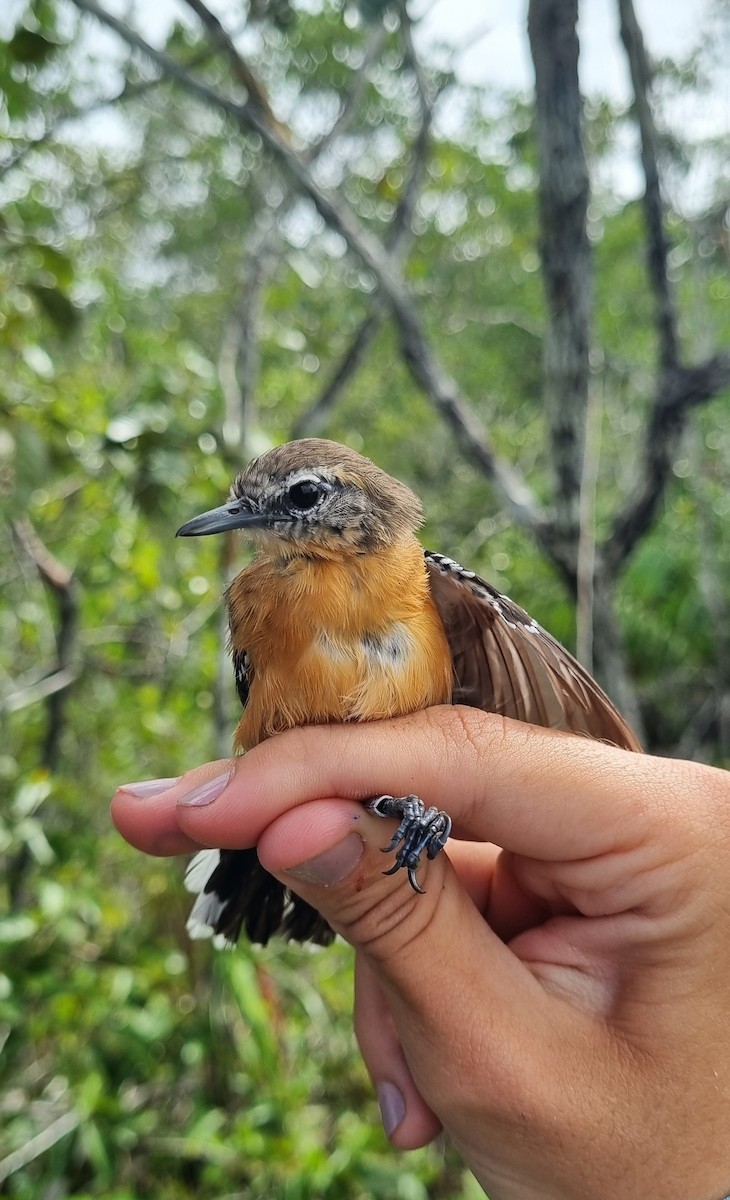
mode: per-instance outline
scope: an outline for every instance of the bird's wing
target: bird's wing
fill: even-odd
[[[603,691],[582,666],[526,612],[484,580],[445,556],[425,551],[431,593],[442,618],[452,657],[454,682],[452,701],[542,726],[581,733],[627,749],[641,750],[640,743]]]
[[[244,651],[232,650],[232,657],[235,682],[238,695],[241,703],[241,706],[244,710],[248,702],[252,676],[252,668],[248,654]]]

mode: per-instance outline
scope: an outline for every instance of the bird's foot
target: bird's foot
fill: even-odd
[[[416,874],[424,849],[430,861],[444,848],[450,834],[452,822],[448,815],[434,807],[426,808],[417,795],[398,797],[383,795],[368,801],[368,810],[379,816],[399,819],[400,823],[391,841],[383,850],[385,854],[397,849],[394,865],[383,874],[392,875],[402,868],[407,870],[409,882],[416,892],[424,893],[417,880]]]

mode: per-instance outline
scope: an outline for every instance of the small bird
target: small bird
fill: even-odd
[[[288,728],[315,723],[379,720],[446,703],[463,704],[546,727],[576,732],[636,751],[642,747],[603,691],[578,662],[519,606],[451,558],[424,550],[414,534],[422,519],[422,504],[410,489],[358,453],[331,440],[305,439],[281,445],[252,460],[233,482],[229,503],[193,518],[178,530],[177,536],[205,535],[240,529],[254,542],[256,557],[234,579],[226,594],[235,680],[243,711],[234,736],[234,749],[244,751]],[[214,936],[219,944],[234,944],[243,929],[251,941],[265,944],[276,932],[290,939],[328,944],[334,935],[328,923],[312,908],[262,869],[255,850],[204,850],[191,860],[185,886],[197,895],[187,926],[192,937]],[[424,806],[418,797],[380,796],[370,801],[370,810],[401,822],[386,851],[397,851],[390,874],[404,867],[415,890],[420,891],[416,873],[423,854],[433,859],[449,837],[451,822],[446,813]]]

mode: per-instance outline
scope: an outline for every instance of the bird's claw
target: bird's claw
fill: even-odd
[[[400,823],[389,844],[382,848],[385,854],[397,850],[394,865],[383,874],[392,875],[402,868],[406,868],[411,887],[420,894],[425,894],[418,882],[416,874],[424,849],[429,860],[433,860],[445,846],[451,831],[452,822],[448,814],[434,807],[426,808],[417,795],[398,797],[382,795],[369,801],[368,806],[370,811],[381,817],[399,818]]]

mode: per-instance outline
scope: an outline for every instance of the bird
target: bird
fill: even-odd
[[[310,724],[381,720],[442,704],[462,704],[553,729],[571,731],[638,752],[642,748],[634,733],[589,672],[524,610],[482,578],[446,555],[424,550],[416,535],[424,511],[414,491],[353,449],[327,439],[305,438],[274,447],[252,460],[234,480],[227,503],[188,520],[176,533],[184,538],[239,530],[254,544],[254,559],[234,578],[226,593],[233,672],[243,711],[234,734],[234,750],[242,753],[289,728]],[[234,945],[242,932],[254,943],[266,944],[275,933],[291,940],[327,945],[335,935],[323,916],[264,870],[254,849],[203,850],[190,861],[185,886],[197,896],[186,927],[193,938],[212,937],[217,945]],[[452,826],[447,812],[425,807],[418,797],[378,796],[369,801],[371,812],[399,819],[399,826],[385,851],[396,853],[388,874],[404,868],[415,891],[422,891],[416,875],[424,853],[433,859],[445,846]]]

